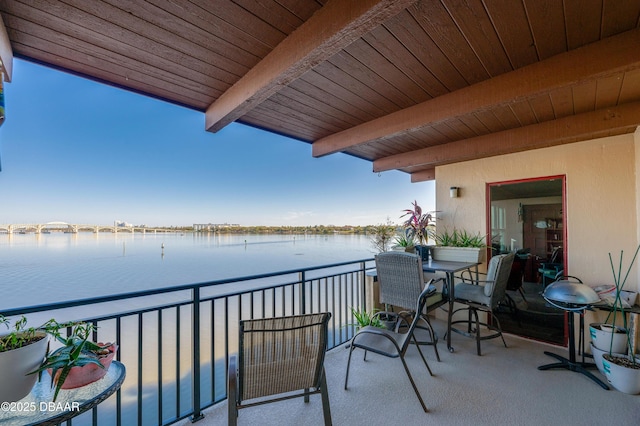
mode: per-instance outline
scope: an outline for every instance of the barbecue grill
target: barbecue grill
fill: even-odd
[[[575,277],[569,276],[560,277],[554,282],[544,289],[543,298],[551,305],[562,310],[567,311],[569,331],[569,359],[545,350],[544,354],[556,358],[559,362],[543,365],[538,367],[539,370],[557,369],[565,369],[583,374],[605,389],[608,391],[609,387],[586,369],[597,367],[592,363],[588,363],[584,362],[584,351],[582,362],[576,361],[575,346],[574,313],[578,313],[583,314],[585,310],[596,304],[600,303],[600,299],[596,292],[590,287],[583,284],[581,280]],[[580,320],[581,338],[584,325],[583,317],[581,315]]]

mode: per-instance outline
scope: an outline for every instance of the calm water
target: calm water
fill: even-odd
[[[81,233],[77,234],[53,233],[40,235],[32,234],[0,235],[0,310],[31,305],[186,284],[314,266],[374,257],[369,236],[333,235],[325,236],[281,235],[145,234]]]

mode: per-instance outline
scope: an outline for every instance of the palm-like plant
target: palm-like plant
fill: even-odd
[[[408,237],[423,245],[426,244],[429,238],[433,233],[432,229],[435,224],[435,212],[429,212],[423,213],[422,209],[418,204],[416,200],[412,204],[414,209],[405,209],[401,218],[408,217],[404,223],[407,231]]]

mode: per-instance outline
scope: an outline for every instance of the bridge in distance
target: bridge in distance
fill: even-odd
[[[12,234],[17,233],[33,233],[37,234],[55,232],[64,232],[68,233],[89,232],[98,233],[102,232],[119,233],[132,233],[136,232],[143,233],[167,233],[184,232],[175,229],[157,228],[150,228],[143,226],[100,225],[90,224],[71,224],[63,222],[50,222],[39,224],[0,224],[0,233]]]

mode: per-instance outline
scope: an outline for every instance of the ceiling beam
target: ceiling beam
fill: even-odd
[[[435,168],[431,168],[423,170],[422,170],[411,174],[411,182],[414,183],[428,181],[435,180]]]
[[[373,161],[373,172],[379,172],[395,169],[418,167],[430,169],[436,166],[482,158],[560,145],[594,138],[631,132],[640,124],[640,102],[633,102],[619,106],[576,115],[518,128],[458,141],[443,144],[383,158]],[[417,171],[412,174],[412,182],[414,174],[420,176]]]
[[[205,118],[206,131],[215,132],[241,117],[278,91],[320,63],[326,60],[391,17],[396,15],[418,0],[331,0],[279,44],[263,59],[206,109]]]
[[[544,60],[424,102],[317,140],[312,145],[313,156],[317,157],[345,150],[351,147],[386,137],[400,135],[416,129],[474,112],[502,106],[527,99],[564,86],[578,85],[582,82],[616,73],[640,68],[640,28],[638,28]]]
[[[9,37],[5,26],[2,18],[0,15],[0,69],[1,73],[0,78],[4,78],[4,81],[11,82],[12,76],[13,53]]]

